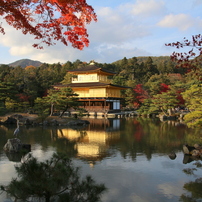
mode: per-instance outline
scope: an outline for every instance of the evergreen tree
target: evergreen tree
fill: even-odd
[[[68,71],[61,82],[63,85],[68,84],[70,84],[73,76],[72,74],[69,74]]]
[[[144,66],[146,73],[144,77],[144,80],[147,81],[148,81],[148,80],[152,75],[157,74],[159,73],[156,65],[152,63],[154,62],[153,61],[151,57],[148,57],[147,61],[145,62]]]
[[[42,99],[46,100],[44,101],[49,104],[50,108],[50,116],[52,116],[54,112],[55,108],[56,105],[59,104],[59,94],[60,94],[59,90],[53,89],[49,89],[48,91],[48,95]]]
[[[56,202],[76,202],[81,201],[96,202],[100,201],[101,194],[107,189],[103,184],[98,184],[93,180],[91,176],[86,176],[85,178],[81,179],[78,167],[74,167],[70,159],[68,159],[66,155],[62,154],[58,154],[54,153],[50,160],[46,160],[45,162],[39,162],[35,157],[31,157],[21,164],[15,167],[18,177],[19,178],[13,178],[9,184],[5,186],[1,185],[1,190],[4,191],[11,196],[15,198],[15,200],[19,199],[23,201],[27,201],[32,197],[33,201],[43,199],[47,202],[55,201]]]
[[[7,65],[0,65],[0,81],[3,81],[1,82],[5,81],[5,78],[8,77],[9,77],[10,73],[12,69],[13,68]]]
[[[175,107],[178,103],[177,97],[175,92],[174,92],[170,90],[166,91],[168,92],[163,92],[159,94],[154,95],[152,98],[151,110],[154,111],[158,110],[162,111],[165,115],[171,115],[168,111]]]
[[[132,108],[134,108],[135,96],[135,94],[133,90],[131,89],[133,88],[130,88],[126,90],[125,95],[125,100],[127,107]]]
[[[8,98],[16,100],[17,98],[16,96],[17,92],[15,84],[8,82],[0,82],[0,102],[2,102],[5,107],[5,104],[7,98]]]
[[[61,88],[59,94],[57,95],[59,95],[58,99],[59,104],[58,108],[62,110],[62,114],[61,112],[60,117],[62,117],[65,111],[69,110],[71,108],[77,108],[79,104],[78,101],[78,97],[77,99],[78,94],[74,93],[74,92],[71,88],[67,87],[68,88]]]

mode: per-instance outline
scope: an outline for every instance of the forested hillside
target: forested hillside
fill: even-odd
[[[113,84],[132,87],[122,93],[126,100],[121,105],[126,109],[136,109],[140,114],[161,113],[168,115],[168,110],[189,108],[193,113],[188,117],[187,121],[192,125],[194,119],[198,121],[202,120],[201,106],[202,102],[202,95],[200,90],[201,86],[201,81],[200,77],[202,68],[199,63],[196,69],[179,68],[171,61],[169,57],[134,57],[129,59],[125,58],[109,64],[105,63],[96,63],[96,65],[114,72],[117,74],[111,78]],[[53,64],[42,63],[39,67],[30,65],[23,68],[19,66],[15,67],[7,65],[0,65],[0,101],[1,112],[20,110],[26,110],[34,108],[36,101],[53,92],[53,97],[55,100],[54,92],[49,91],[54,84],[61,83],[65,84],[71,82],[71,76],[68,72],[68,70],[79,68],[89,64],[83,61],[77,60],[74,62],[67,61],[64,65],[59,63]]]
[[[30,66],[31,65],[37,67],[39,67],[42,63],[40,61],[36,61],[28,59],[22,59],[8,64],[10,66],[15,67],[19,66],[23,68],[27,67],[25,66]]]

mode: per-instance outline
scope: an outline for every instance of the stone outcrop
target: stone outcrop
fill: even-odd
[[[168,155],[171,160],[172,160],[176,159],[177,155],[176,156],[175,152],[172,152]]]
[[[17,120],[20,126],[21,125],[31,125],[35,126],[39,125],[46,126],[64,126],[77,127],[81,127],[85,126],[90,123],[86,120],[74,119],[65,119],[57,117],[53,118],[48,117],[46,120],[40,122],[40,121],[37,116],[38,115],[29,117],[29,115],[22,116],[21,114],[13,114],[15,115],[6,116],[1,118],[0,123],[0,124],[5,125],[13,124],[17,125]]]
[[[17,124],[17,120],[19,121],[19,125],[30,125],[34,122],[30,121],[30,119],[26,118],[21,115],[17,114],[15,114],[13,115],[4,117],[3,120],[2,118],[0,123],[4,125],[11,124]]]
[[[85,128],[89,123],[90,125],[90,122],[86,120],[76,120],[74,121],[70,121],[65,125],[68,127],[75,129],[80,129]]]
[[[50,121],[46,120],[41,123],[41,125],[46,126],[56,126],[60,125],[57,120],[53,119]]]
[[[90,122],[86,120],[75,120],[77,121],[72,121],[68,122],[68,125],[71,126],[81,126],[89,124]]]
[[[32,153],[30,152],[26,154],[27,155],[22,156],[21,161],[21,163],[26,163],[33,159]]]
[[[6,117],[1,120],[1,124],[16,124],[17,123],[17,119],[12,117]]]
[[[16,138],[12,138],[14,139],[8,139],[6,144],[5,144],[3,148],[5,152],[12,153],[28,152],[32,151],[31,150],[31,145],[29,144],[23,144],[20,139]]]
[[[199,144],[194,144],[194,146],[184,145],[183,146],[183,150],[184,154],[189,155],[196,157],[198,157],[202,158],[202,146],[198,145]]]
[[[175,116],[170,116],[162,115],[158,115],[159,119],[162,121],[173,120],[177,120],[177,117]]]

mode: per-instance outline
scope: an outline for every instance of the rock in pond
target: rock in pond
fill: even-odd
[[[173,152],[172,151],[169,155],[169,157],[172,161],[173,160],[178,156]]]
[[[12,138],[14,139],[8,139],[6,144],[5,144],[3,148],[5,152],[12,153],[27,152],[31,151],[31,145],[29,144],[23,144],[20,139],[16,138]]]
[[[189,155],[196,157],[202,157],[202,147],[200,145],[196,144],[193,145],[195,146],[183,145],[183,150],[184,154]]]

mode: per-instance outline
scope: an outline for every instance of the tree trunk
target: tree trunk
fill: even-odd
[[[61,118],[66,110],[63,110],[61,114],[58,116]]]
[[[50,116],[52,116],[54,111],[54,105],[55,104],[51,103],[51,109]]]
[[[165,116],[168,116],[168,112],[167,114],[163,108],[162,106],[161,109]]]
[[[65,108],[59,116],[61,118],[63,116],[64,112],[68,110],[68,106],[65,107]]]

